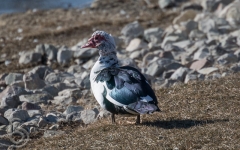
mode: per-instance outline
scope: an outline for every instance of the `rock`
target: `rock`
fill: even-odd
[[[42,104],[40,103],[47,104],[48,99],[49,100],[52,100],[53,98],[52,96],[47,93],[39,93],[35,94],[23,95],[19,96],[20,101],[23,102],[28,102],[36,104]]]
[[[161,45],[163,49],[164,48],[165,50],[165,46],[169,44],[175,43],[183,40],[186,40],[186,37],[181,34],[174,34],[176,35],[171,35],[165,36],[165,39],[164,37],[163,41]]]
[[[160,65],[159,65],[157,61],[153,62],[152,65],[151,63],[147,69],[146,74],[153,76],[158,76],[163,73],[164,69],[164,67]]]
[[[175,6],[175,1],[173,0],[158,0],[159,7],[162,9],[167,8],[174,6]]]
[[[220,3],[219,1],[213,0],[203,0],[201,4],[202,4],[202,6],[206,12],[207,11],[211,12],[215,11]]]
[[[83,78],[79,77],[74,80],[77,85],[82,89],[90,89],[90,86],[91,88],[89,77],[90,79],[90,75],[87,76],[82,79]]]
[[[38,63],[42,61],[42,55],[43,54],[39,53],[33,51],[28,52],[24,53],[20,56],[19,60],[19,64],[26,65],[24,64],[34,63]]]
[[[110,116],[112,114],[110,112],[104,109],[101,109],[99,113],[97,118],[105,118]]]
[[[240,70],[240,64],[238,63],[239,64],[235,64],[230,67],[230,71],[234,72],[235,73],[239,72]]]
[[[23,74],[17,73],[9,73],[5,78],[5,82],[8,86],[9,85],[17,81],[22,81],[23,79]]]
[[[81,98],[82,96],[81,90],[79,89],[66,89],[58,93],[59,96],[72,97],[76,98],[77,99]]]
[[[232,53],[227,53],[221,56],[217,59],[218,64],[223,65],[229,64],[230,63],[234,63],[238,61],[238,60],[237,56]]]
[[[134,38],[140,37],[143,36],[144,30],[142,26],[136,21],[132,23],[130,23],[128,24],[124,26],[124,27],[121,31],[121,32],[124,36],[129,38],[129,41]],[[128,45],[128,42],[127,43]]]
[[[1,101],[1,106],[11,108],[16,108],[20,103],[19,99],[19,95],[26,94],[27,92],[23,89],[19,87],[15,86],[8,86],[4,91],[0,93]]]
[[[38,116],[40,116],[38,117],[42,116],[42,111],[40,110],[27,110],[28,113],[31,118]],[[37,124],[37,123],[36,122],[36,124]]]
[[[74,51],[74,55],[73,53],[74,58],[87,59],[91,58],[97,55],[98,54],[98,50],[94,48],[95,49],[91,48],[85,48],[81,49]]]
[[[160,53],[159,57],[162,58],[174,59],[174,58],[171,51],[164,51]]]
[[[187,74],[185,78],[184,83],[188,83],[189,81],[193,81],[198,79],[198,76],[195,74]]]
[[[58,95],[59,90],[55,87],[52,85],[49,85],[45,86],[42,90],[43,92],[47,92],[49,94],[53,97]]]
[[[218,79],[222,77],[220,73],[214,73],[210,75],[209,75],[204,79],[208,80],[211,80]]]
[[[206,67],[208,68],[204,68],[197,71],[201,74],[207,75],[211,73],[219,70],[218,68],[212,67]]]
[[[197,29],[196,30],[192,30],[189,34],[189,38],[193,40],[201,40],[207,38],[205,33]]]
[[[66,119],[67,121],[71,121],[80,122],[82,123],[81,114],[81,112],[73,112],[69,114],[67,114]]]
[[[57,91],[61,91],[65,89],[74,89],[78,88],[76,84],[66,83],[57,83],[52,85],[57,89],[59,90]]]
[[[162,38],[163,34],[164,31],[160,28],[156,27],[157,28],[151,28],[144,30],[144,38],[149,42],[154,43],[152,44],[157,44],[161,42],[162,42]]]
[[[236,1],[232,3],[227,6],[219,13],[219,17],[222,18],[226,18],[227,21],[232,25],[239,25],[240,21],[239,13],[240,11],[240,2],[238,1]],[[234,0],[230,0],[229,2],[233,1]]]
[[[100,112],[96,112],[93,110],[83,110],[81,113],[81,117],[82,121],[86,124],[89,124],[95,122],[98,114]]]
[[[76,73],[80,73],[86,71],[86,69],[79,65],[73,65],[69,67],[67,71],[67,72],[72,74]]]
[[[126,50],[131,52],[134,51],[142,49],[147,49],[148,47],[147,43],[146,43],[140,39],[138,38],[133,38],[135,39],[131,40],[130,44],[127,46]]]
[[[51,101],[52,103],[57,105],[66,106],[72,104],[76,104],[77,99],[73,97],[58,96],[56,96],[55,95],[54,100]]]
[[[182,81],[183,82],[187,73],[188,73],[189,69],[184,67],[181,67],[175,71],[171,76],[170,79],[175,80]]]
[[[45,117],[46,121],[47,121],[51,123],[57,123],[58,122],[63,120],[61,119],[65,119],[65,116],[60,113],[50,113],[46,114],[46,119]]]
[[[121,66],[131,66],[135,68],[138,68],[136,63],[133,59],[127,58],[126,58],[119,60],[120,67]]]
[[[183,11],[193,9],[191,10],[202,11],[203,9],[203,7],[199,4],[190,2],[188,3],[183,4],[182,9]]]
[[[55,124],[50,127],[48,128],[51,130],[56,130],[60,127],[59,126],[58,124]]]
[[[94,65],[96,61],[92,59],[90,59],[90,60],[83,64],[82,67],[88,70],[91,69]]]
[[[25,110],[21,110],[13,108],[10,108],[12,109],[8,109],[4,114],[4,117],[8,119],[10,122],[18,121],[22,122],[20,121],[25,121],[30,117],[27,111]]]
[[[190,69],[195,70],[199,70],[205,67],[210,63],[208,59],[206,58],[202,59],[196,61],[191,64]]]
[[[182,13],[173,20],[173,24],[178,24],[182,22],[185,22],[189,20],[193,20],[194,19],[198,12],[194,10],[190,9],[191,10],[188,10],[181,12]]]
[[[45,127],[48,123],[46,119],[42,117],[41,116],[38,122],[37,126],[41,128],[41,127]]]
[[[176,71],[174,70],[167,70],[169,71],[164,71],[162,75],[162,78],[167,79],[171,77],[171,75]]]
[[[129,57],[132,59],[140,59],[142,54],[141,51],[133,51]]]
[[[52,130],[46,130],[44,133],[43,137],[47,137],[45,138],[50,137],[61,135],[66,133],[64,132],[66,131],[56,130],[58,131]]]
[[[28,73],[38,74],[36,75],[38,75],[40,79],[44,80],[44,79],[49,73],[53,72],[53,70],[47,66],[36,66],[36,67],[29,71]]]
[[[157,87],[156,89],[165,88],[167,88],[171,86],[175,83],[177,82],[177,80],[167,79],[165,79],[164,83]]]
[[[234,55],[238,56],[237,57],[239,62],[240,58],[240,49],[236,51],[235,50]]]
[[[52,84],[62,82],[67,79],[74,79],[75,77],[71,74],[66,72],[62,72],[56,73],[53,72],[53,73],[48,74],[45,79],[45,82],[48,84]]]
[[[23,78],[25,85],[25,89],[32,90],[42,89],[46,84],[45,84],[44,80],[40,79],[38,74],[34,74],[31,72],[29,72],[25,74]]]
[[[192,46],[192,42],[189,40],[183,40],[185,41],[181,41],[177,42],[171,44],[174,46],[179,47],[183,49],[184,49],[190,46],[191,44]]]
[[[40,110],[41,108],[41,107],[33,103],[27,102],[23,102],[22,105],[22,109],[25,110]]]
[[[57,60],[57,57],[58,49],[52,45],[46,44],[44,44],[44,52],[46,55],[48,60],[53,61]]]
[[[57,54],[57,59],[58,63],[63,64],[68,64],[66,63],[70,62],[71,58],[72,58],[73,52],[71,50],[64,48],[62,49],[60,49]]]
[[[84,108],[80,106],[75,106],[71,105],[69,106],[68,106],[66,110],[65,110],[63,114],[68,115],[66,114],[70,114],[74,112],[79,112],[83,110],[84,110]]]
[[[0,115],[0,126],[3,125],[8,125],[9,124],[8,120],[4,117]]]
[[[204,33],[208,33],[208,32],[216,30],[216,25],[215,21],[211,18],[207,17],[208,18],[204,18],[204,19],[199,21],[199,30],[203,31]]]
[[[197,60],[203,59],[210,55],[209,49],[205,47],[200,48],[194,55],[194,58],[192,59]]]

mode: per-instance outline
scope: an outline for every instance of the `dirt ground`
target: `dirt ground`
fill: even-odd
[[[19,58],[18,53],[24,51],[33,50],[37,44],[44,43],[52,44],[56,46],[59,45],[65,45],[70,47],[76,44],[85,37],[89,37],[96,29],[104,30],[114,35],[120,35],[121,28],[128,23],[138,20],[143,27],[161,27],[163,28],[170,24],[174,18],[179,13],[176,11],[168,11],[164,12],[158,8],[157,0],[150,0],[151,4],[147,5],[146,1],[142,0],[114,0],[110,2],[109,0],[99,1],[97,8],[88,8],[80,10],[78,9],[59,9],[43,11],[39,9],[37,12],[29,11],[25,13],[9,14],[0,15],[0,47],[1,55],[6,54],[6,58],[0,58],[0,73],[11,72],[19,72],[34,65],[23,66],[19,66],[17,62]],[[7,59],[13,62],[7,67],[5,66],[4,61]],[[127,13],[121,16],[120,12],[122,9]],[[56,68],[61,66],[52,66]]]
[[[32,149],[36,150],[47,149],[51,150],[60,149],[71,149],[75,150],[80,149],[142,149],[189,150],[204,149],[221,150],[240,149],[240,123],[239,119],[240,113],[240,96],[239,92],[240,88],[240,78],[239,74],[216,80],[200,82],[193,82],[189,84],[183,84],[167,89],[163,89],[156,91],[159,102],[159,106],[163,112],[142,116],[142,124],[138,125],[129,124],[127,121],[133,121],[137,118],[122,118],[118,116],[116,119],[118,124],[112,126],[110,119],[103,119],[89,126],[83,126],[80,124],[74,124],[70,123],[61,126],[61,130],[63,130],[67,133],[59,136],[48,138],[43,138],[36,139],[37,136],[27,144],[28,145],[22,149]]]

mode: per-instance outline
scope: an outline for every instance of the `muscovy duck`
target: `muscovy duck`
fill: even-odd
[[[114,39],[112,36],[104,31],[95,31],[90,38],[86,44],[81,47],[84,48],[98,48],[100,56],[95,64],[91,70],[90,76],[91,88],[94,96],[100,105],[108,111],[112,113],[111,118],[113,123],[115,123],[115,114],[128,115],[133,115],[137,116],[136,124],[140,124],[140,114],[148,114],[152,113],[156,111],[160,111],[159,107],[157,106],[158,102],[154,92],[144,76],[136,69],[132,67],[128,66],[119,66],[119,62],[117,58],[116,51],[116,47]]]

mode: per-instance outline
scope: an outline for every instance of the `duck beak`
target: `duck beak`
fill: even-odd
[[[86,44],[81,47],[82,48],[96,48],[96,44],[93,40],[93,38],[90,38]]]

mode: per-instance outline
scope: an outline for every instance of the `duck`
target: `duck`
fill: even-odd
[[[117,56],[116,44],[112,35],[104,31],[95,31],[85,44],[80,48],[94,48],[98,49],[99,57],[94,65],[91,70],[90,75],[90,79],[91,89],[94,96],[97,101],[101,107],[105,109],[111,113],[111,117],[112,123],[116,123],[115,119],[115,115],[136,116],[136,124],[140,124],[140,115],[145,114],[151,114],[160,111],[157,98],[153,90],[148,82],[142,73],[137,69],[133,67],[129,66],[120,66]]]

